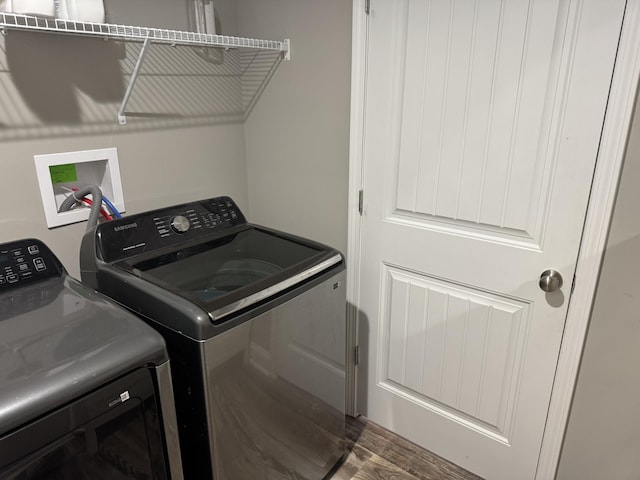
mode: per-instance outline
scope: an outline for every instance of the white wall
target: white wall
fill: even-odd
[[[638,479],[640,474],[640,211],[640,118],[636,110],[613,218],[589,327],[584,353],[557,476],[557,480],[613,479],[617,480]]]
[[[125,201],[129,214],[186,201],[218,195],[231,195],[246,211],[248,206],[244,129],[242,123],[226,123],[215,100],[225,93],[216,89],[217,81],[213,67],[201,61],[192,50],[152,46],[127,111],[156,114],[150,118],[131,118],[127,126],[118,126],[116,114],[129,74],[135,62],[139,45],[60,35],[34,34],[10,31],[6,38],[0,38],[0,176],[0,242],[26,237],[39,237],[52,248],[73,275],[78,275],[78,250],[85,223],[47,230],[37,183],[33,155],[38,154],[112,147],[118,148]],[[157,7],[157,0],[106,1],[107,8],[114,5],[137,6],[144,15],[131,19],[132,23],[145,18],[148,25],[180,28],[186,21],[186,0],[184,18],[167,17],[168,9]],[[221,13],[224,33],[234,34],[236,29],[235,6],[233,0],[218,0],[216,4]],[[117,20],[124,22],[130,18],[121,10]]]
[[[271,39],[292,38],[292,62],[282,62],[246,123],[246,143],[251,221],[287,231],[327,243],[346,253],[349,131],[351,27],[352,2],[341,0],[238,0],[238,27],[240,35]]]

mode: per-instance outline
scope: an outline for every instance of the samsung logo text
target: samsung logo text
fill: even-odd
[[[127,224],[119,226],[114,227],[114,231],[116,232],[130,229],[139,227],[137,223],[129,223],[131,224]]]

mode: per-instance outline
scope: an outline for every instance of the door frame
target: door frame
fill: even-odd
[[[604,254],[635,105],[640,75],[640,0],[627,1],[610,94],[605,116],[581,244],[577,261],[575,286],[570,298],[566,321],[536,475],[536,480],[545,480],[555,478],[568,419],[601,265]],[[360,402],[357,361],[360,270],[361,252],[361,216],[359,212],[359,193],[363,186],[363,155],[365,112],[365,83],[367,72],[366,52],[368,31],[368,0],[353,0],[350,140],[347,267],[347,321],[348,325],[347,344],[355,347],[354,355],[347,355],[347,414],[358,415]]]

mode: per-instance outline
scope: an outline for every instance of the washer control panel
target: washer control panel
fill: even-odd
[[[190,230],[221,230],[242,223],[246,223],[244,217],[235,203],[228,197],[220,197],[198,202],[179,207],[170,208],[154,212],[153,219],[157,231],[161,238],[166,238],[176,234],[181,235]]]
[[[97,227],[97,240],[104,261],[110,262],[171,245],[228,229],[240,225],[246,224],[246,219],[234,201],[228,197],[218,197],[143,213],[104,223]]]
[[[27,283],[52,277],[59,277],[62,273],[62,267],[57,259],[44,243],[35,239],[26,239],[0,244],[0,292],[22,286]]]

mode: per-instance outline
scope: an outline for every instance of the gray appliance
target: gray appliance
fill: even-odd
[[[345,405],[345,314],[344,259],[339,252],[315,242],[249,223],[234,202],[226,196],[151,211],[102,224],[83,238],[80,261],[82,280],[138,314],[162,333],[169,347],[184,469],[186,479],[253,480],[289,478],[315,480],[325,477],[344,454]]]
[[[108,480],[131,479],[180,480],[182,476],[169,362],[165,344],[161,336],[138,318],[69,276],[53,253],[39,240],[27,239],[0,244],[0,480]]]

